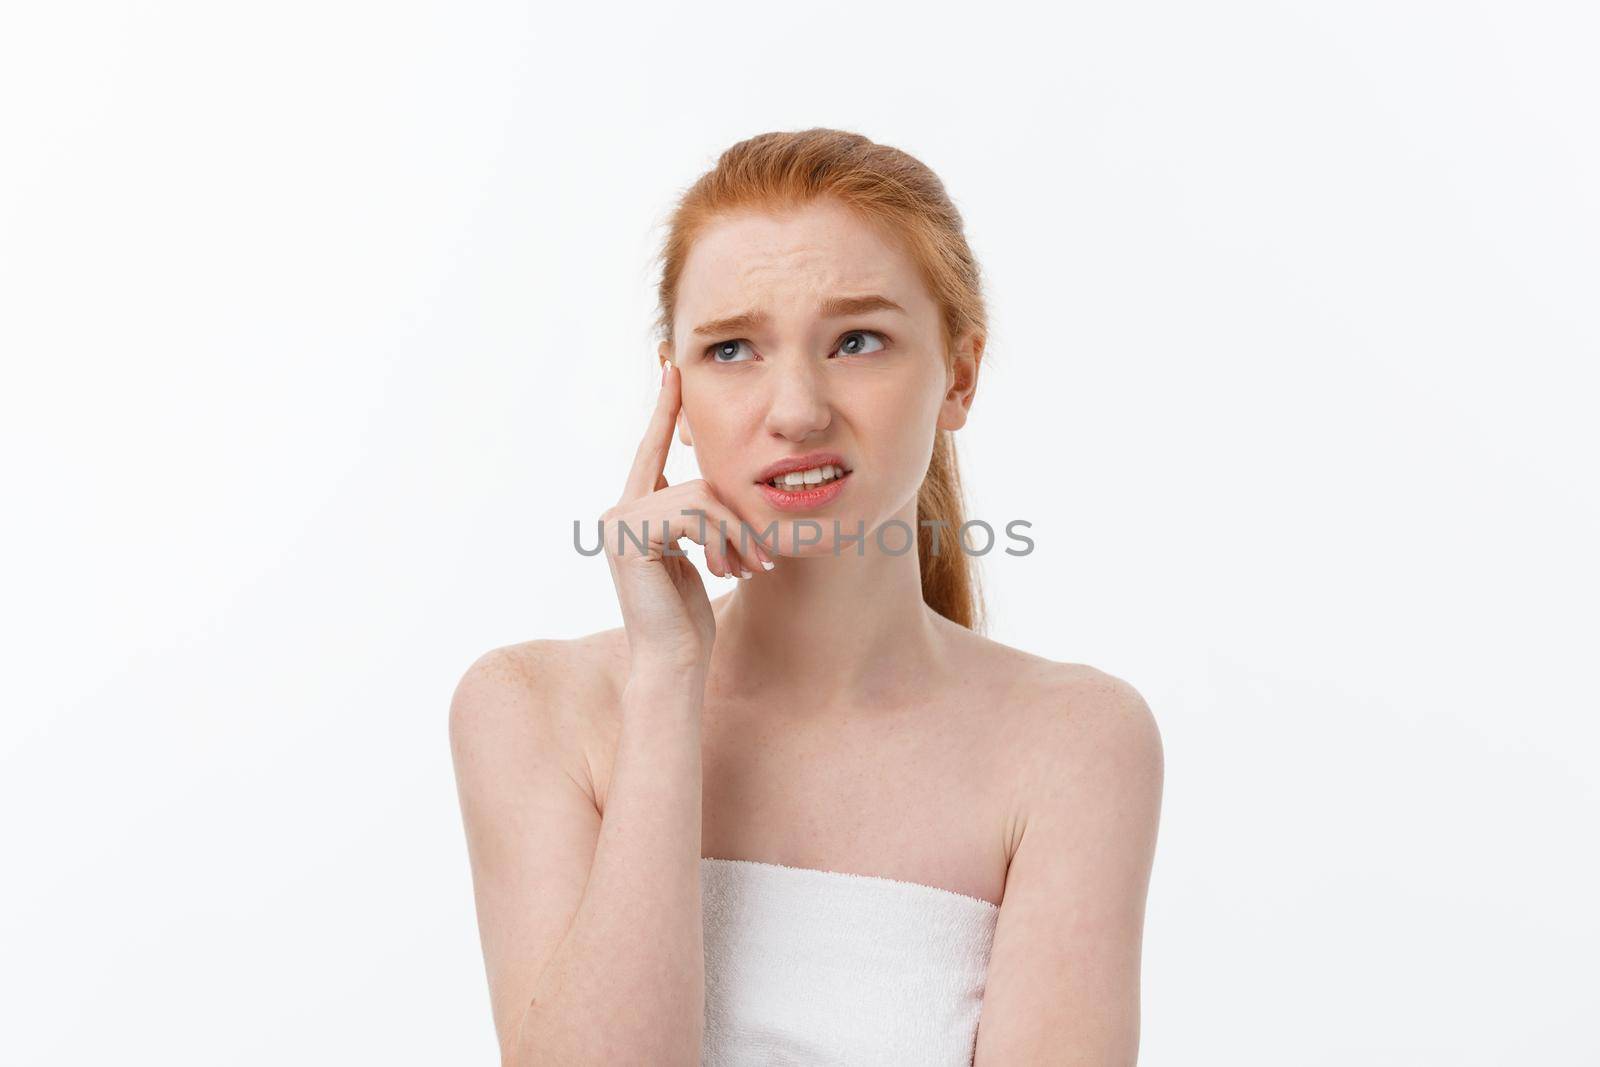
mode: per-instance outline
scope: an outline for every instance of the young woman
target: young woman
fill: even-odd
[[[576,640],[535,640],[490,651],[467,670],[452,700],[450,729],[495,1025],[506,1064],[844,1063],[1021,1065],[1134,1063],[1138,1049],[1141,937],[1164,776],[1160,737],[1148,707],[1128,683],[1086,665],[1053,661],[981,637],[970,557],[954,536],[964,521],[952,438],[973,403],[986,332],[978,269],[941,181],[912,156],[848,132],[814,129],[757,136],[732,147],[684,196],[670,224],[660,284],[660,396],[619,497],[600,522],[623,625]],[[694,451],[702,478],[670,486],[661,473],[674,435]],[[679,542],[698,541],[712,573],[739,581],[712,601]]]

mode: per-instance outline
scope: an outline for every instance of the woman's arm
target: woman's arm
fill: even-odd
[[[1067,665],[1043,698],[1033,757],[1026,768],[1029,796],[1024,831],[1010,864],[993,947],[975,1050],[974,1067],[1016,1064],[1040,1064],[1129,1067],[1137,1061],[1140,1025],[1140,968],[1145,904],[1156,842],[1164,775],[1162,743],[1154,718],[1141,695],[1121,679],[1078,665]]]
[[[704,972],[699,873],[702,789],[700,712],[704,683],[703,668],[637,665],[624,690],[620,732],[604,818],[564,764],[552,700],[574,689],[537,675],[555,671],[549,651],[513,665],[493,653],[467,671],[452,701],[450,731],[496,1023],[505,1066],[639,1063],[700,1065],[704,1013]]]

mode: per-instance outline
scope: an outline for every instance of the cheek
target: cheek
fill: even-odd
[[[690,427],[698,444],[702,436],[709,442],[730,442],[736,447],[742,447],[752,434],[759,435],[766,413],[759,395],[753,395],[742,382],[718,381],[715,375],[708,375],[705,381],[697,381],[685,391],[681,416]]]
[[[918,442],[924,436],[931,436],[938,418],[943,398],[943,379],[920,372],[914,376],[899,376],[898,380],[885,379],[866,383],[853,399],[853,406],[859,418],[878,428],[883,441]]]
[[[701,396],[697,403],[686,399],[680,414],[680,425],[687,428],[696,464],[702,476],[715,485],[736,484],[742,475],[742,466],[747,457],[747,450],[739,439],[737,414],[713,397]]]
[[[714,448],[719,435],[718,405],[712,400],[703,397],[692,399],[685,397],[679,416],[680,424],[687,428],[696,448],[706,447],[708,450]]]
[[[919,410],[923,405],[921,398],[910,398],[902,394],[895,402],[869,420],[859,411],[852,422],[857,443],[861,450],[860,461],[872,471],[870,481],[885,501],[892,500],[897,507],[905,497],[916,492],[925,478],[934,445],[936,404],[932,410]]]

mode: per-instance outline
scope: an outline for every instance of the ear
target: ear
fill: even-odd
[[[986,338],[974,332],[969,332],[957,341],[952,358],[952,365],[946,376],[947,389],[941,403],[937,423],[939,429],[956,430],[964,425],[975,394],[979,370]]]
[[[691,447],[693,446],[692,435],[689,429],[685,413],[681,401],[676,421],[679,440],[685,445]],[[673,360],[673,351],[671,343],[667,341],[661,341],[658,346],[658,359],[662,365]],[[682,386],[680,378],[680,392]]]

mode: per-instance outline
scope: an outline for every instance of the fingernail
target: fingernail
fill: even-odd
[[[769,571],[775,568],[775,563],[769,560],[763,560],[762,563],[764,568]]]
[[[753,577],[753,573],[748,570],[742,569],[741,574],[744,579],[749,579]]]

